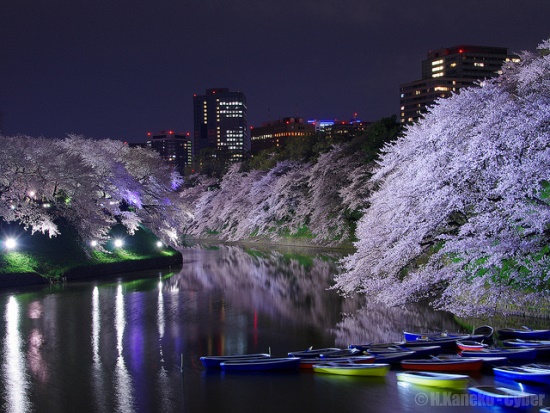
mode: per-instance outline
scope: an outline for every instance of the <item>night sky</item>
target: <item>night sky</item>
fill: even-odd
[[[399,84],[421,78],[421,62],[428,50],[463,44],[508,47],[510,52],[533,50],[545,38],[550,37],[550,0],[376,0],[47,0],[3,0],[0,9],[0,96],[1,128],[6,135],[22,134],[62,138],[68,133],[82,134],[87,137],[120,139],[132,142],[145,142],[147,131],[156,132],[162,130],[193,131],[193,93],[202,94],[207,88],[224,87],[244,92],[248,100],[249,125],[256,126],[265,121],[290,116],[323,119],[350,119],[355,111],[361,120],[373,120],[398,113]]]

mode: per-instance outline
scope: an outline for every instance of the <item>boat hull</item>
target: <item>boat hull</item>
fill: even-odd
[[[388,373],[390,369],[390,364],[380,363],[359,365],[355,365],[335,363],[328,363],[326,364],[322,364],[314,365],[313,368],[314,372],[318,373],[340,375],[350,376],[385,377]]]
[[[480,372],[483,366],[483,360],[473,358],[469,360],[465,359],[457,358],[456,359],[440,360],[418,360],[410,359],[401,361],[401,367],[406,370],[437,372]]]
[[[201,364],[206,368],[220,368],[220,363],[227,361],[236,360],[259,359],[263,359],[270,358],[270,355],[265,353],[258,353],[254,354],[233,355],[223,356],[204,356],[200,357]]]
[[[396,376],[397,380],[400,381],[418,385],[441,388],[460,390],[466,389],[469,381],[469,377],[465,375],[449,374],[444,374],[428,372],[404,372],[402,373],[397,373]]]
[[[487,405],[491,405],[511,407],[527,407],[532,405],[538,403],[539,399],[537,395],[532,393],[527,393],[522,391],[518,391],[502,387],[486,386],[476,386],[468,388],[468,393],[478,395],[479,400],[484,400]]]
[[[534,383],[550,384],[550,370],[539,369],[535,368],[525,367],[496,367],[493,369],[495,376],[502,377],[510,379],[521,382]]]
[[[537,330],[523,329],[516,329],[506,328],[497,330],[497,335],[500,340],[513,339],[536,340],[550,340],[550,329],[541,329]]]
[[[286,358],[277,358],[249,360],[233,360],[220,363],[220,368],[225,371],[262,371],[285,370],[298,370],[300,363],[300,359],[295,357],[288,357]]]
[[[514,363],[527,362],[532,361],[536,358],[537,354],[536,349],[524,348],[526,349],[517,349],[504,348],[500,349],[489,349],[462,351],[461,353],[463,357],[506,357],[510,362]]]

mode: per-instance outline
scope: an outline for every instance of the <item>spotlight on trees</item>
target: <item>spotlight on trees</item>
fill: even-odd
[[[94,240],[93,239],[90,243],[90,244],[92,247],[96,247],[98,245],[98,241]]]
[[[161,248],[163,247],[163,243],[161,241],[157,241],[156,246],[158,247],[156,248]]]
[[[121,239],[116,239],[114,242],[114,246],[117,248],[121,248],[124,244],[124,241]]]
[[[17,247],[17,243],[15,239],[13,238],[7,238],[4,243],[6,248],[10,250],[14,249]]]

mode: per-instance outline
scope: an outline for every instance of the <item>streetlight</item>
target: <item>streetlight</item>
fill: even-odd
[[[116,239],[114,242],[114,244],[116,248],[120,248],[124,245],[124,241],[121,239]]]
[[[156,248],[161,248],[163,247],[163,243],[161,241],[157,241],[156,246],[158,247]]]
[[[7,239],[6,239],[4,243],[5,243],[5,247],[10,250],[14,249],[17,247],[17,243],[15,239],[13,238],[9,238]]]

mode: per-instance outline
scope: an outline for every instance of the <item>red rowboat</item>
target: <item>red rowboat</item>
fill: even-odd
[[[401,368],[408,370],[436,371],[453,372],[477,372],[481,371],[483,364],[483,360],[476,358],[454,358],[444,359],[435,358],[431,359],[409,359],[401,361]]]

